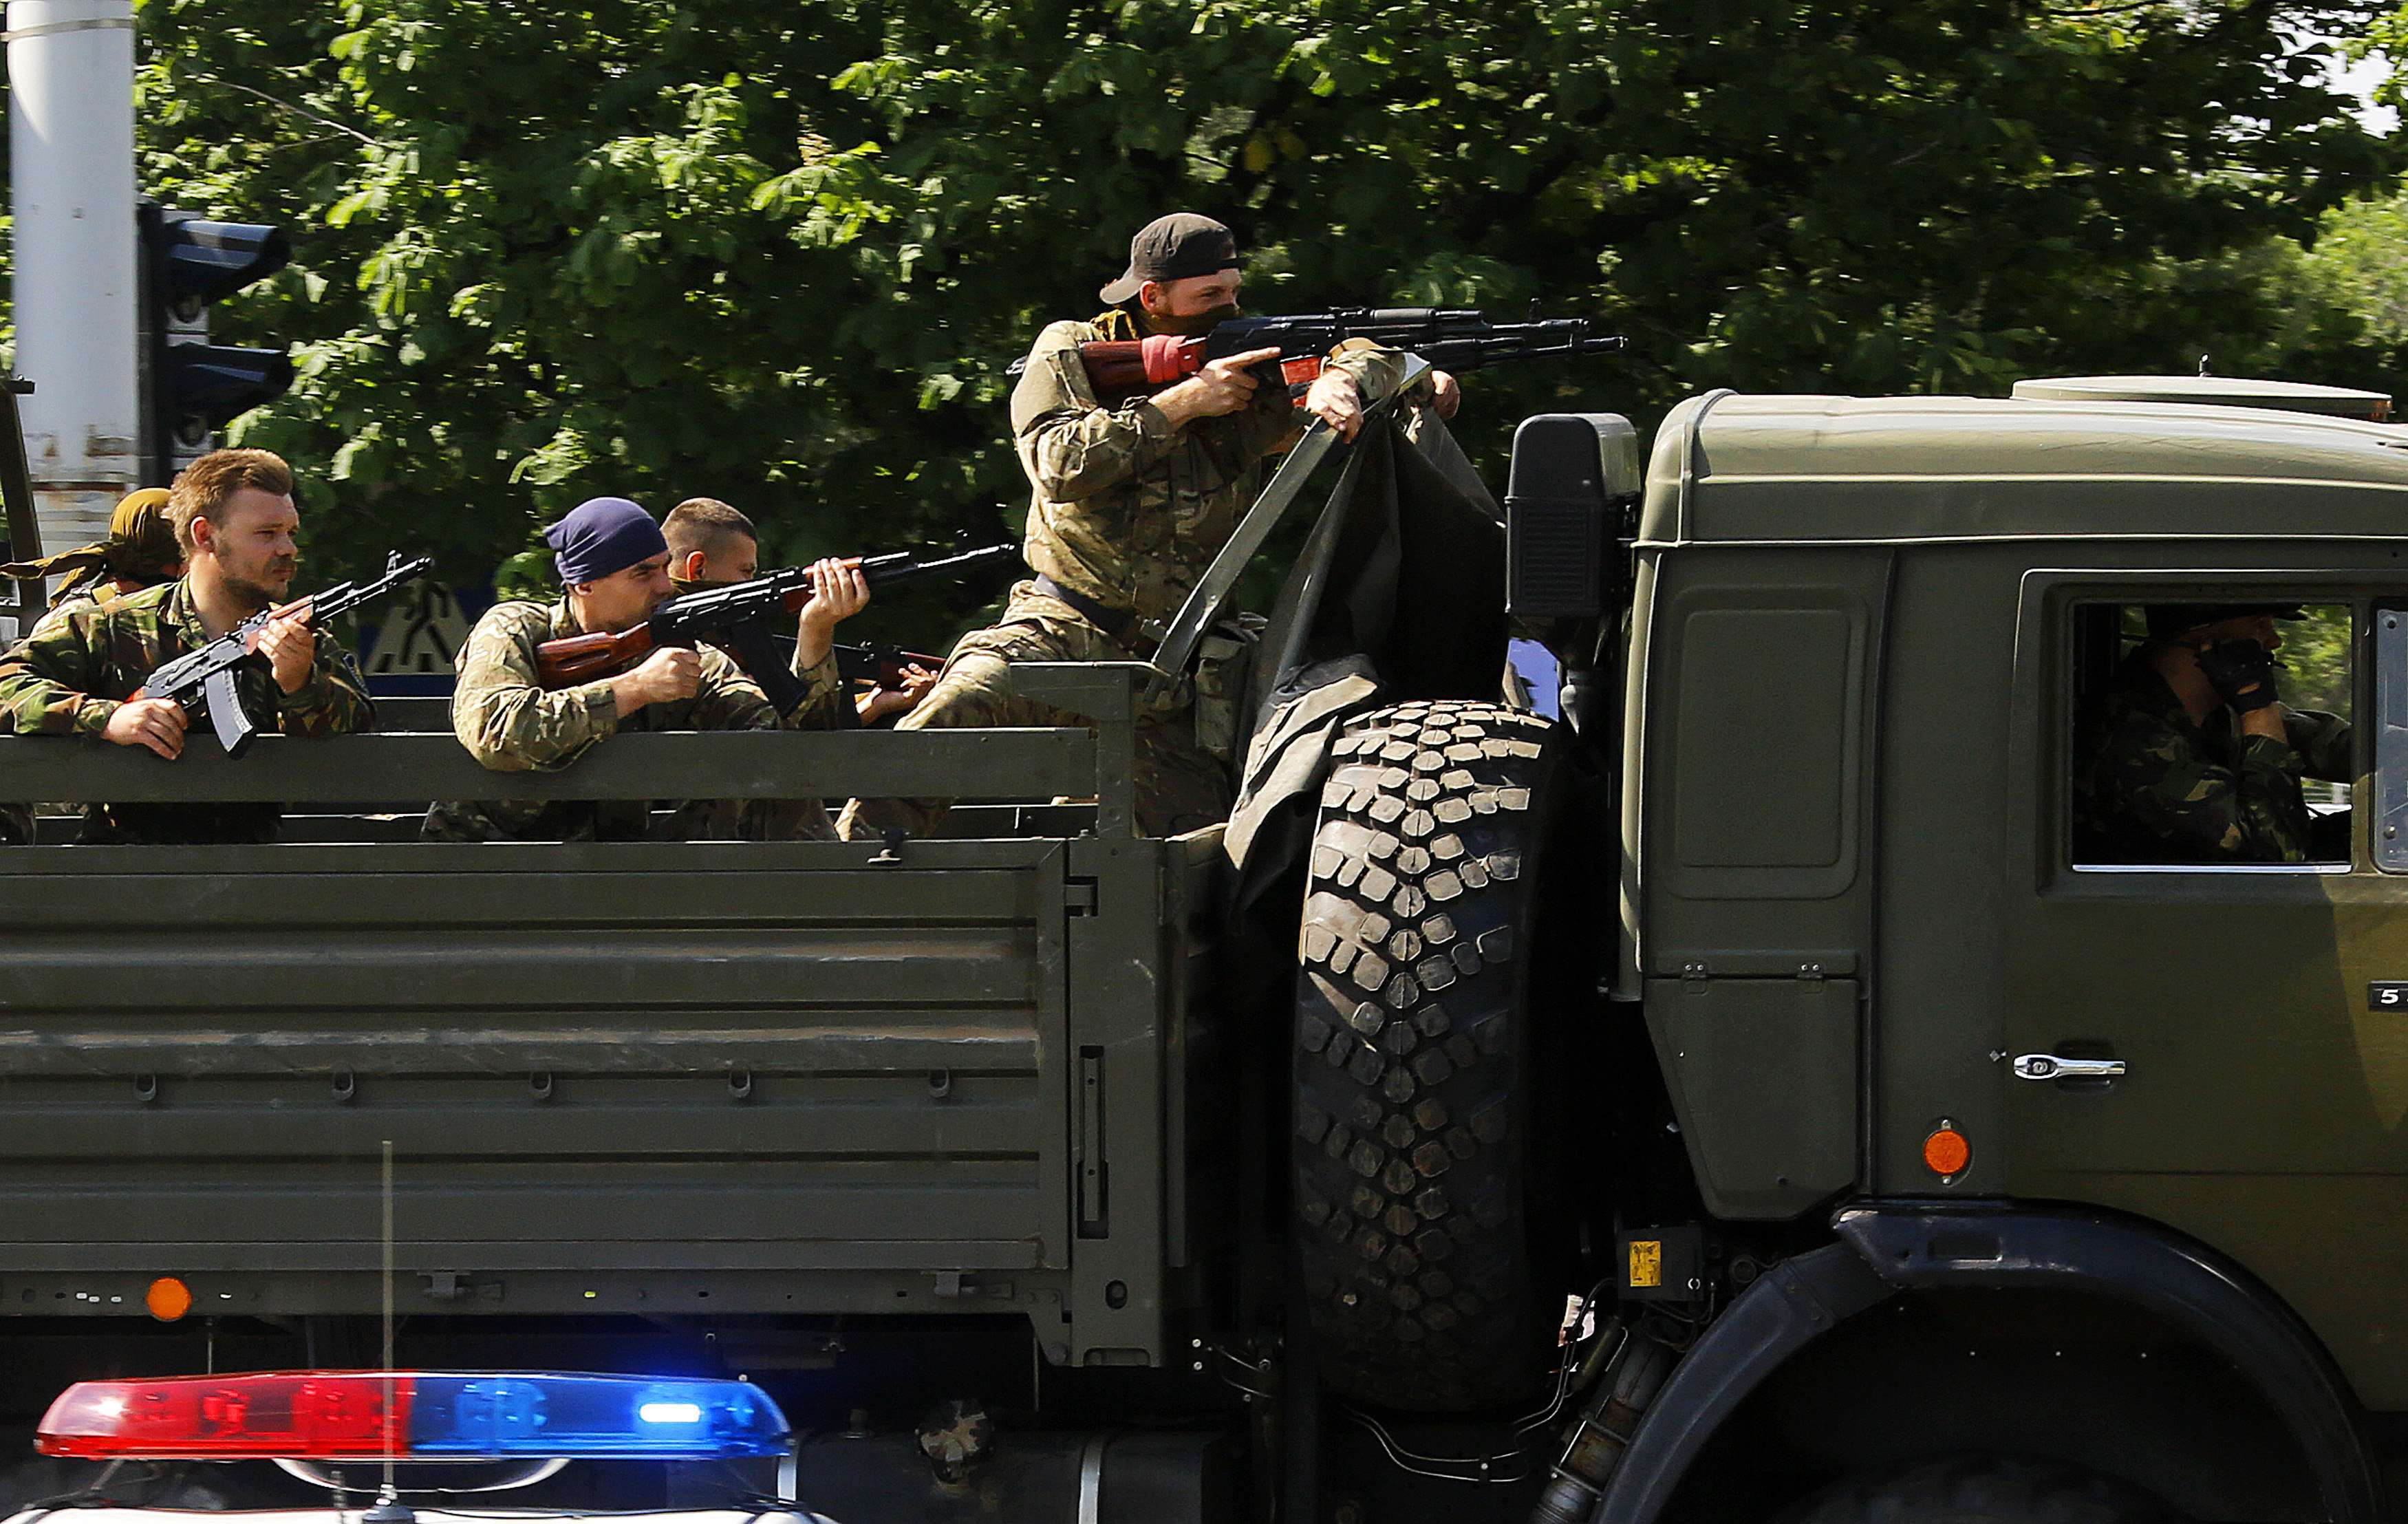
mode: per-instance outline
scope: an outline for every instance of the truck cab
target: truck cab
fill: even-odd
[[[1594,1189],[1591,1210],[1612,1219],[1617,1289],[1675,1353],[1647,1416],[1588,1456],[1595,1488],[1562,1488],[1563,1517],[1738,1517],[1818,1496],[1824,1517],[2059,1516],[2038,1500],[2062,1487],[2133,1489],[2108,1517],[2376,1518],[2401,1388],[2390,1312],[2404,1051],[2386,1027],[2408,926],[2408,862],[2391,844],[2407,755],[2389,740],[2404,681],[2399,514],[2408,501],[2408,454],[2362,394],[2263,383],[2044,382],[2012,399],[1706,395],[1671,411],[1632,491],[1629,432],[1617,419],[1533,420],[1515,466],[1551,461],[1547,432],[1593,438],[1601,468],[1517,479],[1514,575],[1576,666],[1570,749],[1590,758],[1589,806],[1613,818],[1616,924],[1598,927],[1602,999],[1529,1019],[1644,1028],[1644,1051],[1601,1042],[1576,1104],[1623,1110],[1618,1138],[1677,1138],[1680,1155]],[[2317,849],[2303,862],[2101,860],[2074,827],[2086,713],[2147,640],[2158,604],[2285,607],[2298,657],[2280,672],[2349,726],[2350,763],[2317,804]],[[1551,545],[1593,544],[1580,605]],[[1666,1221],[1667,1176],[1685,1172],[1695,1197]],[[1610,532],[1567,538],[1572,503]]]

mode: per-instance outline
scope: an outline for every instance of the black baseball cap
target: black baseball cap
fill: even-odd
[[[2146,607],[2146,626],[2152,639],[2164,639],[2180,635],[2199,626],[2243,617],[2270,616],[2279,620],[2298,620],[2305,617],[2302,607],[2291,604],[2153,604]]]
[[[1114,307],[1132,299],[1146,280],[1162,281],[1211,274],[1236,266],[1238,255],[1234,236],[1228,227],[1214,219],[1190,212],[1177,212],[1161,217],[1145,225],[1131,240],[1128,268],[1120,278],[1099,289],[1099,297]]]

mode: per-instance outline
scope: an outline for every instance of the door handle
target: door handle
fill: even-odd
[[[2012,1068],[2017,1078],[2028,1081],[2049,1081],[2073,1079],[2113,1080],[2127,1074],[2127,1064],[2121,1059],[2073,1058],[2036,1053],[2020,1056],[2014,1059]]]

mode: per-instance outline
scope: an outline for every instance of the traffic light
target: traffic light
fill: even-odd
[[[290,261],[289,242],[281,229],[269,225],[215,222],[145,201],[139,213],[146,367],[144,379],[144,453],[150,466],[149,481],[165,484],[182,465],[205,451],[214,429],[286,391],[294,381],[292,364],[281,351],[209,344],[208,307],[279,271]]]

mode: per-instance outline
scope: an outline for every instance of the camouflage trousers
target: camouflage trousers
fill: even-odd
[[[966,635],[953,649],[935,687],[896,725],[896,729],[1080,726],[1082,719],[1017,695],[1007,664],[1013,661],[1128,661],[1131,655],[1068,606],[1039,595],[1025,582],[1015,588],[1002,624]],[[1136,726],[1134,777],[1139,830],[1147,837],[1168,837],[1226,820],[1232,798],[1228,768],[1204,751],[1197,741],[1192,696],[1182,693],[1140,713]],[[878,840],[886,830],[902,829],[918,838],[934,834],[951,802],[942,798],[871,799],[852,800],[838,821],[838,833],[848,840]]]

